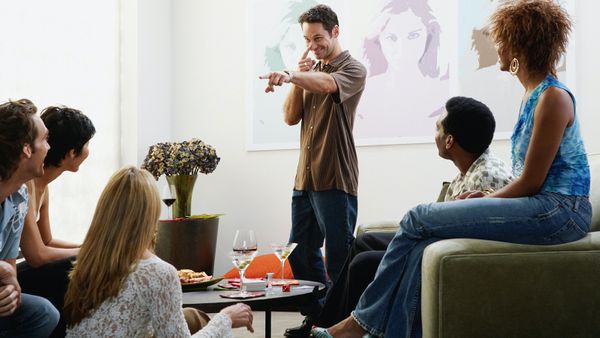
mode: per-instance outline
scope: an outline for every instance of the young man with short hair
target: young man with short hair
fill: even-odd
[[[512,171],[505,163],[491,154],[489,149],[495,130],[495,120],[492,113],[486,105],[474,99],[466,97],[453,97],[447,101],[444,112],[437,119],[435,141],[439,156],[453,162],[459,172],[449,185],[443,198],[444,201],[452,201],[462,194],[471,191],[485,191],[490,192],[501,188],[513,180]],[[312,325],[328,327],[346,318],[356,306],[363,291],[372,280],[387,247],[396,233],[392,232],[367,232],[357,237],[352,246],[351,253],[347,258],[341,275],[329,292],[320,315],[305,321],[304,325],[288,330],[288,336],[307,337]]]
[[[37,109],[30,100],[23,99],[16,101],[10,101],[0,105],[0,336],[17,337],[48,337],[57,324],[59,317],[58,311],[44,298],[22,293],[16,278],[15,262],[18,255],[19,242],[28,206],[28,192],[24,183],[35,177],[41,176],[44,172],[43,162],[49,147],[47,142],[48,132],[40,117],[36,115]]]
[[[292,198],[292,225],[289,240],[299,244],[289,259],[295,278],[316,281],[329,285],[337,279],[352,241],[357,214],[358,163],[352,131],[357,107],[365,85],[366,68],[339,45],[340,28],[336,13],[329,6],[317,5],[302,14],[299,19],[307,47],[298,64],[297,70],[284,70],[270,73],[260,77],[269,81],[265,92],[274,91],[274,86],[290,83],[292,87],[284,103],[284,121],[291,126],[301,122],[300,155]],[[327,263],[325,268],[320,250],[324,241]],[[310,51],[315,55],[316,61],[308,56]]]
[[[21,238],[21,251],[25,260],[17,265],[18,280],[23,292],[47,298],[62,314],[64,299],[69,280],[68,274],[73,267],[72,263],[79,251],[80,244],[67,242],[53,237],[50,225],[49,208],[49,184],[59,177],[66,171],[77,172],[89,154],[88,144],[95,133],[95,128],[91,120],[79,110],[62,106],[51,106],[43,110],[40,116],[48,130],[49,136],[48,142],[51,147],[44,160],[44,174],[28,182],[29,196],[29,210],[25,218],[24,227]],[[51,337],[64,337],[66,330],[65,320],[62,316]]]
[[[357,215],[358,163],[352,130],[358,104],[365,86],[366,68],[341,47],[339,40],[340,29],[337,14],[327,5],[318,5],[301,14],[299,20],[307,47],[300,59],[296,70],[284,70],[270,73],[260,77],[269,80],[265,92],[273,92],[275,87],[289,82],[292,87],[284,103],[284,121],[290,125],[301,124],[300,155],[292,198],[292,223],[289,241],[299,243],[289,259],[295,278],[316,281],[328,285],[335,282],[342,268],[352,242]],[[326,267],[320,249],[325,241]],[[313,310],[303,309],[303,313],[314,316]],[[317,61],[308,56],[309,52],[313,53]]]

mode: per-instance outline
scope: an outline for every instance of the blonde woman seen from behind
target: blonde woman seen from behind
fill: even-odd
[[[118,171],[112,176],[100,197],[90,228],[82,246],[73,270],[70,275],[71,280],[65,298],[64,314],[68,322],[67,337],[191,337],[183,315],[181,289],[175,268],[152,254],[153,240],[160,213],[160,198],[153,176],[147,172],[131,166]],[[193,337],[232,337],[232,328],[245,327],[252,332],[252,312],[247,305],[237,304],[224,309],[211,320],[207,326],[193,335]]]

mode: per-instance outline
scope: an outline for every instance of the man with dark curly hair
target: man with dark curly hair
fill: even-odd
[[[44,171],[43,162],[49,148],[47,140],[48,132],[41,119],[36,114],[37,109],[27,98],[16,101],[10,101],[0,105],[0,337],[48,337],[58,322],[59,314],[49,301],[40,297],[22,293],[16,275],[15,264],[19,249],[19,242],[28,206],[28,191],[24,183],[35,177],[43,175]]]

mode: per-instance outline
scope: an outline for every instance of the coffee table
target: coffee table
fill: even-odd
[[[217,312],[226,307],[241,302],[247,304],[255,311],[265,311],[265,338],[271,338],[271,311],[285,311],[296,310],[301,306],[308,303],[314,297],[318,297],[317,293],[325,288],[323,284],[318,282],[299,280],[299,285],[292,286],[290,292],[283,292],[281,286],[274,286],[271,294],[261,297],[246,299],[237,299],[223,298],[219,295],[238,291],[224,290],[216,286],[211,286],[205,290],[186,292],[183,293],[183,306],[196,308],[205,312]]]

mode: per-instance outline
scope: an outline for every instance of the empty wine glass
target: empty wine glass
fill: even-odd
[[[230,257],[234,266],[238,269],[240,276],[240,291],[239,295],[244,296],[248,294],[244,286],[244,275],[245,271],[257,254],[257,243],[254,231],[250,230],[237,230],[233,242],[233,250],[230,254]]]
[[[163,186],[161,190],[161,198],[163,202],[167,207],[167,219],[172,219],[172,210],[171,206],[173,205],[176,200],[175,196],[172,192],[169,184]]]
[[[280,261],[281,263],[281,277],[280,281],[284,281],[284,268],[285,262],[288,257],[293,251],[297,245],[297,243],[291,242],[289,243],[283,243],[271,244],[271,247],[274,252],[274,253]]]

